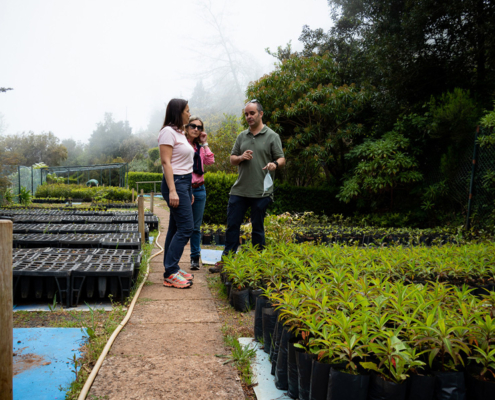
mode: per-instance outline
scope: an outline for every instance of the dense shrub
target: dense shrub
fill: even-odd
[[[271,214],[281,214],[285,212],[297,212],[312,211],[318,214],[325,214],[329,215],[339,213],[343,213],[347,210],[348,206],[338,201],[335,196],[338,192],[338,188],[322,188],[298,187],[287,184],[280,184],[275,183],[274,202],[269,207],[268,212]],[[216,173],[205,173],[205,181],[207,196],[204,217],[204,223],[225,224],[227,219],[227,208],[230,190],[237,178],[237,174],[226,174],[222,172]]]
[[[214,173],[206,173],[204,176],[206,190],[207,194],[206,201],[206,205],[203,219],[206,223],[221,224],[225,224],[227,219],[227,208],[230,190],[237,178],[237,174],[227,174],[223,172],[218,172]]]
[[[53,185],[42,185],[38,186],[35,196],[37,198],[65,198],[80,199],[86,201],[90,201],[93,199],[119,201],[130,201],[132,196],[131,191],[124,188],[116,187],[87,187],[82,185],[51,184]]]
[[[136,188],[136,182],[149,181],[161,181],[163,174],[161,173],[139,172],[129,172],[128,177],[128,181],[129,189]],[[143,188],[145,193],[148,193],[154,190],[154,186],[151,182],[150,184],[139,184],[139,191]],[[161,191],[160,186],[157,182],[156,186],[156,190],[159,194]]]

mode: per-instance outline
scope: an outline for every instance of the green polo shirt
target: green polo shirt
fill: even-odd
[[[266,192],[264,192],[264,182],[265,176],[268,172],[262,169],[269,163],[284,156],[282,145],[279,135],[265,125],[257,135],[253,135],[248,129],[240,133],[237,138],[230,155],[240,156],[247,150],[253,150],[253,158],[250,160],[244,160],[238,166],[238,177],[231,190],[230,194],[245,197],[257,198],[271,196],[273,193],[273,186]],[[275,171],[269,172],[274,180],[275,176]]]

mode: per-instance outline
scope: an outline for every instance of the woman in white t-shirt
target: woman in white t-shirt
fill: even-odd
[[[170,209],[169,225],[164,248],[164,265],[165,269],[163,285],[167,287],[188,288],[192,285],[193,275],[179,268],[179,262],[185,247],[192,235],[194,226],[192,208],[193,199],[192,192],[192,179],[194,151],[188,142],[182,129],[188,122],[190,116],[189,107],[186,100],[178,99],[172,99],[167,106],[165,118],[162,128],[159,134],[158,141],[163,172],[163,177],[161,187],[162,194]]]

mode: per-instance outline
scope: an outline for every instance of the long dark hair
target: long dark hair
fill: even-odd
[[[182,129],[184,124],[182,118],[182,114],[186,107],[188,103],[188,101],[181,99],[177,99],[173,98],[175,99],[170,100],[167,106],[166,111],[164,122],[161,129],[167,126],[174,126],[178,129]]]

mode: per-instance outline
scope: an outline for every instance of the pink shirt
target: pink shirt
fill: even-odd
[[[173,150],[172,153],[171,164],[174,175],[183,175],[192,173],[193,169],[193,162],[194,150],[187,140],[184,134],[177,130],[169,126],[165,126],[160,132],[158,138],[158,145],[167,145],[172,146]]]
[[[200,151],[200,155],[202,167],[202,168],[204,172],[204,165],[210,165],[214,163],[214,155],[209,148],[210,147],[202,147]],[[192,178],[192,184],[196,184],[204,182],[204,175],[200,175],[196,174],[193,171]],[[196,146],[198,145],[194,145],[194,150],[195,152],[197,148]]]

